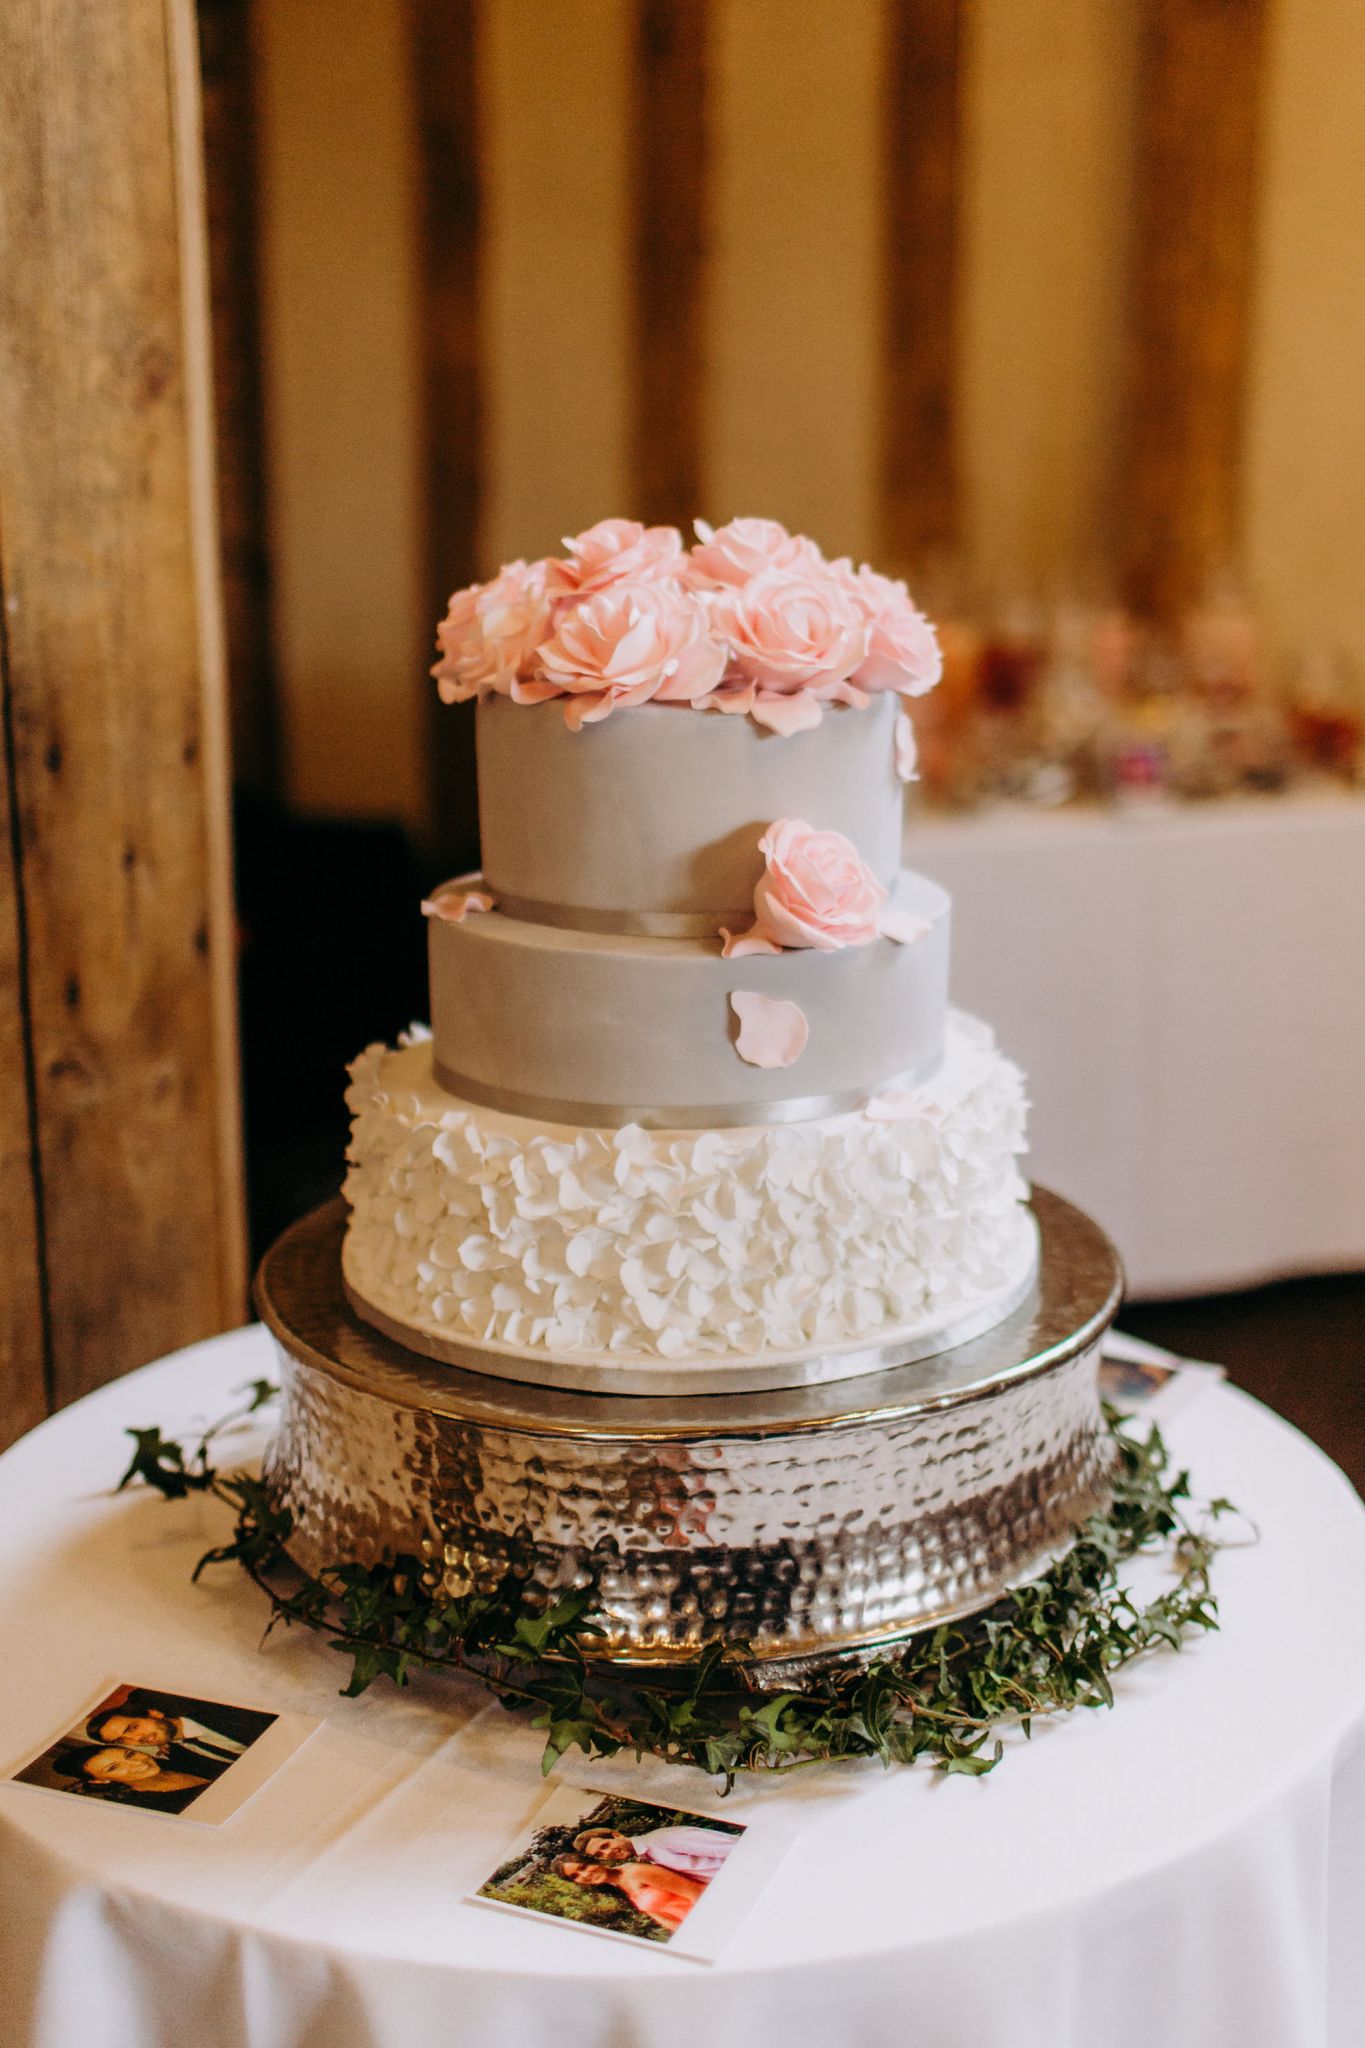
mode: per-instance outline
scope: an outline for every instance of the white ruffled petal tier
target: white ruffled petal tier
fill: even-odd
[[[865,1341],[979,1298],[1017,1275],[1023,1219],[1026,1098],[1023,1077],[977,1020],[953,1014],[940,1071],[885,1118],[860,1112],[794,1124],[682,1133],[549,1127],[462,1103],[434,1083],[429,1044],[416,1034],[396,1050],[372,1045],[351,1066],[346,1274],[353,1289],[386,1316],[418,1332],[523,1350],[617,1359],[748,1358]]]

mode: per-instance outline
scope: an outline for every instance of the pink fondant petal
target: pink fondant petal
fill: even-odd
[[[579,731],[585,723],[597,722],[609,715],[614,705],[615,697],[609,692],[585,692],[565,697],[565,722],[570,730]]]
[[[809,1036],[809,1026],[804,1013],[796,1003],[766,996],[757,991],[732,991],[729,1000],[740,1026],[735,1046],[739,1056],[748,1063],[764,1069],[784,1068],[793,1064],[805,1049]]]
[[[789,694],[758,692],[750,712],[754,721],[783,736],[814,728],[820,724],[822,715],[820,703],[811,692],[804,690]]]
[[[485,912],[494,909],[494,897],[485,891],[452,889],[440,891],[432,898],[423,900],[421,909],[422,915],[461,924],[471,912]]]
[[[872,1120],[892,1122],[908,1120],[922,1112],[923,1104],[917,1092],[904,1089],[894,1089],[868,1099],[864,1113]]]
[[[898,778],[906,784],[917,779],[917,746],[914,725],[908,713],[903,710],[897,716],[895,725],[894,752],[895,767]]]
[[[821,694],[825,701],[844,704],[859,709],[865,708],[871,701],[869,693],[850,679],[844,679]]]
[[[733,933],[722,926],[721,935],[723,940],[722,957],[729,959],[752,954],[778,954],[783,950],[780,945],[762,934],[755,925],[745,932]]]
[[[509,692],[513,702],[525,705],[539,704],[561,695],[561,689],[543,678],[518,678],[511,682]]]
[[[738,686],[723,684],[720,688],[694,701],[694,708],[717,711],[732,714],[747,714],[752,710],[756,693],[754,685],[750,684]]]
[[[888,907],[880,913],[878,928],[881,936],[906,945],[913,944],[927,936],[932,927],[929,923],[906,911]]]

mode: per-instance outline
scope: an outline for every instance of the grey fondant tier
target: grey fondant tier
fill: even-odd
[[[887,886],[898,870],[903,792],[892,765],[896,701],[882,697],[863,709],[829,706],[816,730],[778,737],[744,716],[649,704],[629,708],[575,732],[566,727],[562,702],[526,707],[495,697],[477,707],[477,744],[483,868],[489,888],[520,915],[537,921],[619,932],[640,920],[705,930],[748,915],[763,866],[756,844],[767,824],[787,816],[843,833]]]
[[[894,903],[929,924],[927,935],[907,946],[884,938],[829,954],[806,950],[725,960],[715,940],[609,936],[529,923],[499,912],[472,914],[462,923],[431,920],[429,962],[435,1070],[441,1083],[464,1099],[555,1122],[693,1128],[812,1116],[855,1106],[888,1081],[925,1078],[941,1058],[947,1007],[950,905],[943,889],[908,871],[895,882]],[[797,1004],[810,1028],[806,1050],[786,1069],[759,1069],[736,1052],[737,1021],[728,999],[734,991],[751,991]]]

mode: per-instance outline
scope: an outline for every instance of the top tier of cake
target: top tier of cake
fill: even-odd
[[[780,736],[746,718],[646,704],[573,732],[558,701],[526,707],[497,696],[481,703],[476,718],[484,881],[504,914],[538,924],[606,933],[680,937],[742,927],[752,919],[754,888],[764,869],[757,841],[770,822],[787,816],[845,835],[884,886],[891,887],[899,870],[902,790],[892,765],[896,700],[886,696],[862,709],[831,706],[815,730]]]

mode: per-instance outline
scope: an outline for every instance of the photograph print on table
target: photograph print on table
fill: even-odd
[[[123,1683],[104,1687],[95,1703],[69,1720],[61,1733],[12,1775],[14,1782],[82,1798],[216,1824],[230,1817],[291,1756],[318,1725],[314,1718],[208,1700],[151,1687]]]
[[[1223,1368],[1207,1362],[1183,1358],[1149,1342],[1110,1330],[1102,1341],[1099,1381],[1101,1397],[1126,1414],[1162,1425],[1226,1376]]]
[[[530,1823],[492,1875],[472,1895],[477,1901],[555,1920],[591,1932],[654,1945],[698,1961],[713,1961],[760,1893],[789,1844],[789,1837],[765,1825],[757,1827],[668,1806],[560,1785],[537,1808]]]

